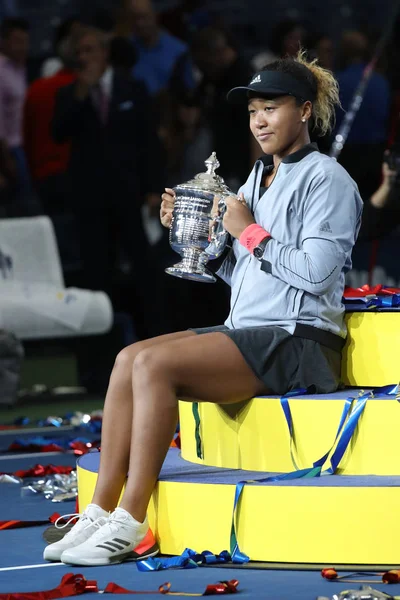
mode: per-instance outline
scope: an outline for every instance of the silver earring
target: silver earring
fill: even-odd
[[[305,123],[306,121],[306,119],[304,118],[302,118],[302,122]]]

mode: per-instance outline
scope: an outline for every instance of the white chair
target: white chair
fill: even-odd
[[[0,327],[14,333],[22,340],[36,339],[74,337],[105,333],[112,327],[113,313],[110,300],[106,293],[74,288],[65,288],[57,244],[52,223],[47,216],[10,219],[0,219]]]

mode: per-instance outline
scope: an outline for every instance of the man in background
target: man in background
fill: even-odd
[[[66,175],[70,152],[70,140],[57,145],[52,138],[50,129],[54,111],[56,95],[59,89],[73,82],[76,78],[72,38],[64,37],[58,46],[59,68],[55,74],[37,79],[28,89],[24,106],[24,113],[23,126],[25,151],[32,179],[36,190],[46,214],[51,215],[64,213],[69,202],[66,184]]]
[[[68,170],[68,177],[71,193],[71,207],[77,218],[85,287],[113,292],[113,274],[118,252],[122,252],[129,266],[131,279],[140,303],[140,315],[135,324],[150,327],[156,323],[151,315],[153,272],[148,245],[141,218],[142,202],[153,204],[163,188],[163,167],[160,146],[150,115],[150,102],[144,86],[112,67],[110,63],[108,36],[104,32],[91,28],[83,28],[78,35],[76,45],[76,57],[79,67],[76,72],[76,81],[60,90],[57,96],[52,131],[56,143],[71,142],[71,152]]]
[[[251,67],[240,55],[225,32],[216,28],[208,27],[197,33],[193,39],[191,49],[194,62],[202,75],[202,79],[192,95],[192,101],[196,102],[201,109],[203,125],[210,131],[211,142],[209,155],[214,149],[221,165],[219,172],[224,178],[228,186],[234,191],[246,180],[249,169],[253,166],[255,158],[259,157],[259,150],[249,134],[248,125],[248,113],[242,107],[226,103],[226,93],[240,81],[249,81],[252,75]]]
[[[156,13],[151,0],[128,0],[126,15],[131,28],[131,40],[137,52],[137,62],[133,70],[133,75],[145,83],[148,92],[153,98],[168,89],[171,77],[178,60],[188,56],[188,46],[181,40],[175,37],[165,30],[159,27]],[[183,84],[185,88],[192,89],[194,84],[190,61],[187,59],[183,75]]]

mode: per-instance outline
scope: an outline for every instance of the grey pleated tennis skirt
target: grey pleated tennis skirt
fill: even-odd
[[[249,366],[258,378],[262,381],[269,392],[280,395],[297,388],[308,388],[310,393],[330,393],[336,391],[340,385],[341,352],[328,347],[314,340],[293,336],[281,327],[272,326],[233,329],[223,326],[190,329],[198,334],[203,334],[215,332],[221,332],[231,338],[238,348]]]

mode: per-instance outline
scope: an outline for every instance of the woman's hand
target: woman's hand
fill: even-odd
[[[397,174],[395,170],[390,169],[388,164],[386,163],[388,162],[383,162],[382,170],[383,182],[381,182],[390,187],[393,182]]]
[[[393,183],[396,177],[396,171],[390,169],[386,161],[384,161],[382,167],[382,176],[383,178],[380,186],[371,197],[370,200],[371,205],[376,208],[381,209],[385,207],[388,201]],[[387,156],[387,152],[384,154]]]
[[[161,195],[162,201],[160,211],[160,220],[162,225],[167,228],[170,228],[173,214],[174,206],[176,198],[174,190],[170,188],[165,188],[165,192]]]
[[[242,192],[238,198],[231,196],[225,198],[226,209],[223,220],[223,226],[234,238],[239,239],[242,233],[247,227],[255,222],[255,221],[247,205]]]

